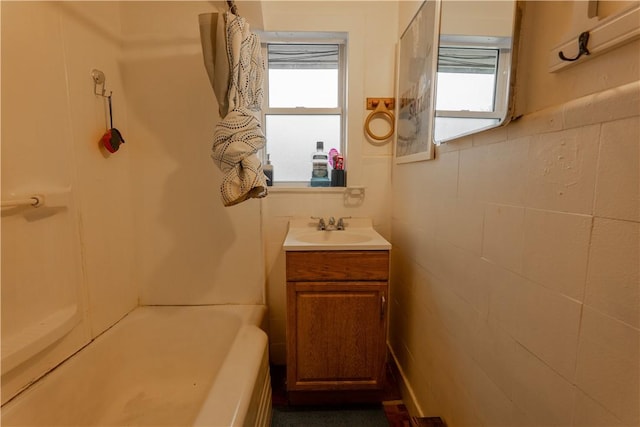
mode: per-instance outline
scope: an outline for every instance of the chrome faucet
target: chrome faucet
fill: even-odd
[[[335,217],[329,217],[328,222],[329,223],[325,222],[324,218],[320,217],[313,217],[312,215],[311,219],[318,220],[317,229],[319,231],[345,230],[345,226],[344,219],[348,219],[352,217],[340,217],[336,223]]]
[[[319,220],[317,226],[317,230],[322,231],[326,230],[326,224],[324,218],[320,217],[313,217],[312,215],[311,219],[314,219]]]
[[[345,228],[344,219],[349,219],[352,217],[348,216],[350,217],[343,217],[339,218],[336,228],[338,230],[344,230]]]

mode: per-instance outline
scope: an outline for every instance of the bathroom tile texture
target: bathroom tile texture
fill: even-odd
[[[571,426],[640,426],[640,278],[639,273],[640,243],[640,83],[632,83],[532,113],[501,129],[466,138],[439,147],[435,161],[425,163],[420,170],[395,166],[393,192],[412,196],[395,198],[392,220],[392,258],[390,346],[406,381],[405,395],[412,396],[413,411],[444,418],[448,425]],[[422,185],[427,179],[442,186]],[[422,214],[413,211],[419,204]]]

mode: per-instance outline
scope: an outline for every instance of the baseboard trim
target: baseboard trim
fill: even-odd
[[[393,349],[390,345],[387,345],[388,350],[400,375],[398,379],[398,383],[404,404],[411,415],[419,417],[424,417],[424,412],[417,401],[412,388],[404,372],[403,367],[399,364],[398,359]]]

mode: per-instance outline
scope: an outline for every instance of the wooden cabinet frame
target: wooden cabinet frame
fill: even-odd
[[[385,374],[389,256],[388,251],[316,251],[310,252],[287,252],[287,389],[291,391],[355,390],[379,390],[382,386]]]

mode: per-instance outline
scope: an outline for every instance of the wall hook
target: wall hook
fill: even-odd
[[[578,40],[579,50],[578,55],[573,58],[567,58],[561,50],[558,55],[561,59],[565,61],[575,61],[580,58],[583,54],[588,56],[590,53],[587,47],[588,42],[589,38],[589,31],[584,31],[586,32],[581,33]]]
[[[109,120],[109,127],[100,139],[100,143],[108,152],[113,153],[117,151],[122,143],[126,143],[119,130],[113,127],[112,91],[111,90],[107,96],[106,93],[105,84],[106,78],[103,72],[94,68],[91,72],[91,76],[94,82],[94,94],[103,98],[107,98],[108,102]],[[102,88],[98,91],[99,84]]]
[[[111,92],[109,95],[105,95],[106,90],[105,85],[106,78],[105,75],[102,71],[95,69],[91,70],[91,76],[94,82],[94,94],[100,96],[107,98],[111,98]],[[101,85],[101,90],[102,91],[98,92],[98,86]]]

